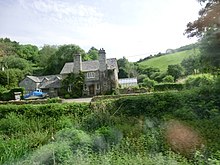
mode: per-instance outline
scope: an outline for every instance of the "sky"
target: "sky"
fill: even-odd
[[[74,44],[78,45],[87,52],[92,47],[105,49],[107,58],[120,58],[125,57],[130,61],[136,61],[152,54],[156,54],[160,52],[164,52],[168,49],[174,49],[192,43],[196,42],[196,38],[189,39],[183,34],[188,22],[193,21],[198,18],[198,12],[201,7],[199,3],[195,0],[0,0],[0,38],[9,38],[22,44],[31,44],[36,45],[40,48],[46,44],[53,45]]]

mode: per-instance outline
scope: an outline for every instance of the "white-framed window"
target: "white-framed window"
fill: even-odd
[[[95,78],[95,73],[93,72],[87,72],[87,78]]]

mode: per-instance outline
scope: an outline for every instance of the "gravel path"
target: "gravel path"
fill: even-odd
[[[79,98],[77,99],[64,99],[63,98],[62,103],[69,103],[76,102],[80,103],[85,102],[86,103],[90,103],[92,98]]]

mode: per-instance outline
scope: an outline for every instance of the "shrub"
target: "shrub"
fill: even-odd
[[[173,83],[174,81],[174,77],[170,75],[167,75],[167,76],[163,78],[163,82],[166,83]]]
[[[66,128],[57,132],[55,136],[55,140],[58,142],[65,142],[71,147],[72,151],[74,151],[78,148],[82,148],[91,146],[92,142],[92,141],[89,135],[84,132],[85,131],[74,129],[76,128]]]
[[[185,82],[186,88],[190,88],[188,89],[195,87],[199,87],[209,85],[213,85],[214,81],[214,79],[212,75],[208,74],[201,74],[199,75],[194,75],[188,76]]]
[[[1,93],[0,100],[5,101],[14,100],[15,98],[14,93],[17,92],[21,92],[21,99],[23,99],[23,95],[24,89],[22,88],[14,88],[9,91],[3,91],[5,92]]]
[[[157,81],[152,80],[149,78],[145,78],[143,81],[143,85],[144,87],[153,88],[155,86],[156,82]]]
[[[47,103],[61,103],[63,101],[58,97],[54,98],[47,99]]]
[[[181,90],[185,87],[184,86],[183,84],[171,83],[165,83],[161,84],[158,84],[154,86],[154,90],[156,91],[160,91],[173,90]]]
[[[53,103],[55,104],[49,103],[51,104],[39,104],[34,106],[30,104],[16,105],[1,105],[0,108],[0,119],[5,117],[12,112],[23,115],[26,117],[49,117],[58,118],[63,115],[72,114],[76,115],[77,116],[83,116],[90,112],[88,103],[77,103],[65,104]]]

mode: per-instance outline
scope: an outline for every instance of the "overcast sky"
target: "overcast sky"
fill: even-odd
[[[196,39],[189,39],[183,35],[187,23],[194,20],[198,17],[198,12],[201,7],[196,0],[0,0],[0,38],[7,37],[22,44],[33,44],[41,47],[45,44],[55,45],[70,44],[74,44],[78,45],[86,51],[93,46],[97,48],[105,48],[108,58],[113,57],[120,58],[124,56],[131,61],[136,61],[151,54],[155,54],[159,52],[164,52],[169,48],[176,48],[196,41]]]

